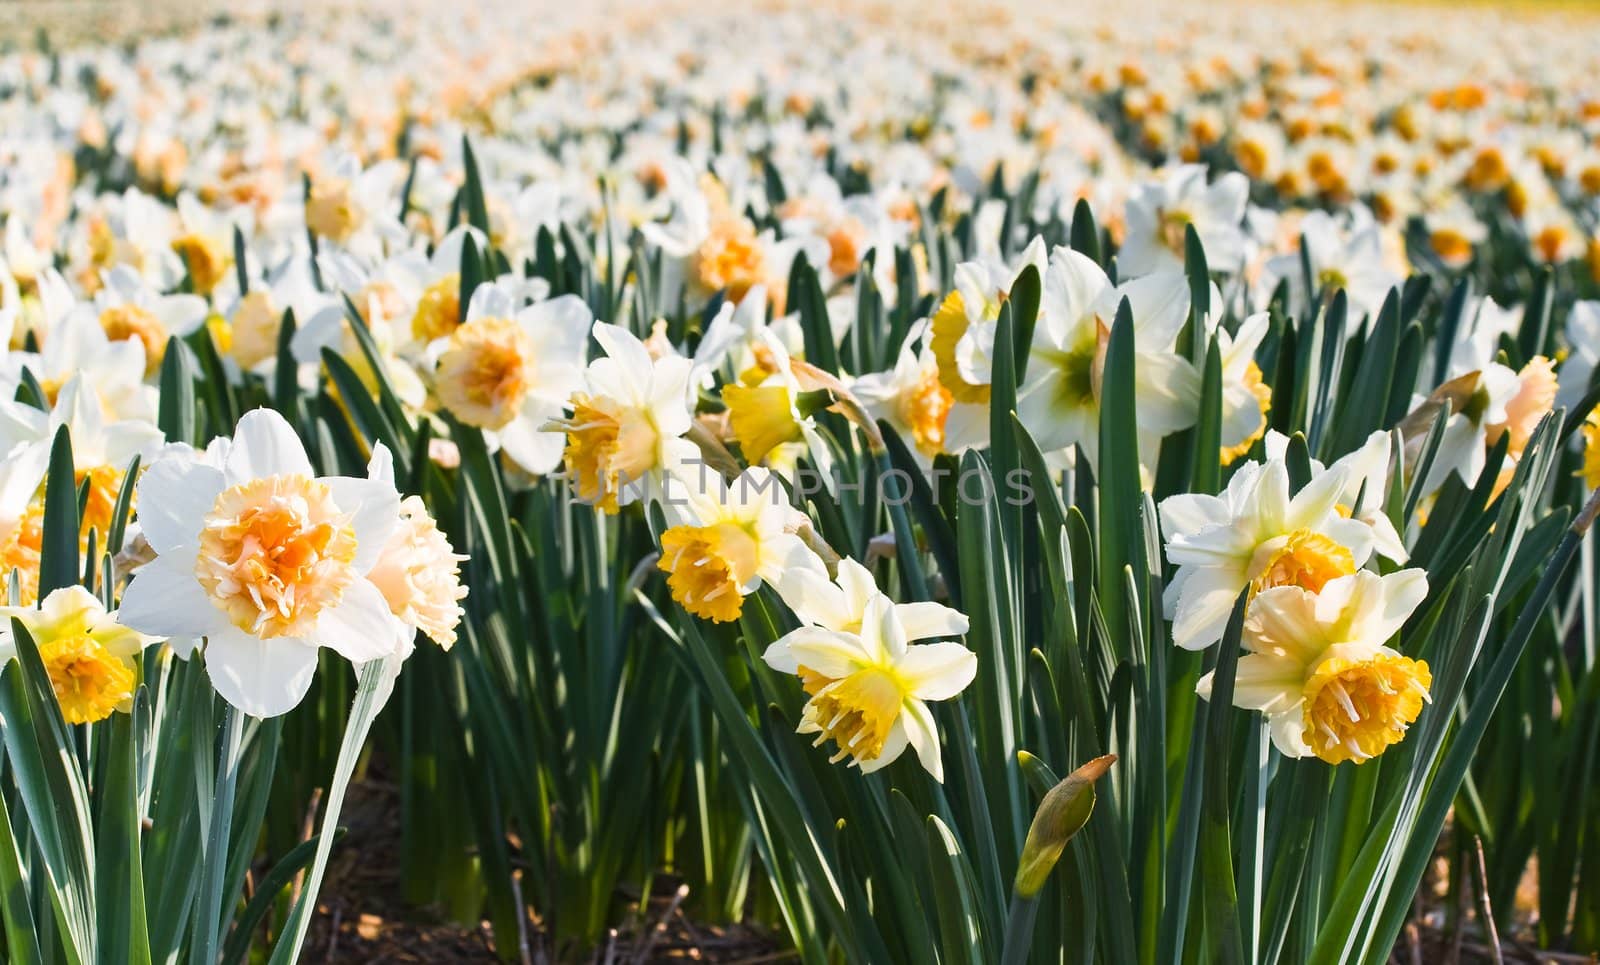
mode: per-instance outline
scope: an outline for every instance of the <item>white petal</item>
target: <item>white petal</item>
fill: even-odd
[[[847,676],[869,659],[858,638],[851,635],[814,627],[804,627],[790,632],[772,645],[764,656],[764,660],[775,669],[786,672],[793,672],[787,661],[791,657],[796,666],[803,666],[826,677],[837,679]]]
[[[245,414],[239,421],[224,469],[225,481],[231,486],[254,479],[280,475],[297,474],[309,477],[313,475],[313,470],[302,444],[286,420],[278,413],[269,409],[255,409]]]
[[[878,757],[860,764],[860,769],[863,774],[871,773],[886,767],[895,761],[902,754],[909,744],[905,715],[903,713],[895,720]]]
[[[392,614],[381,592],[367,579],[358,579],[347,587],[339,603],[321,613],[314,628],[307,638],[309,644],[330,648],[355,664],[392,655],[412,634],[404,631],[404,625]]]
[[[969,620],[967,616],[949,607],[934,602],[918,602],[896,605],[894,609],[895,615],[905,632],[906,638],[911,641],[939,637],[953,637],[965,634],[969,628]]]
[[[226,631],[209,637],[205,652],[206,668],[215,689],[229,703],[249,715],[263,718],[281,715],[298,705],[308,690],[317,668],[317,648],[292,638],[262,640],[230,627]]]
[[[936,725],[929,708],[920,700],[913,699],[906,702],[900,719],[909,743],[925,770],[939,783],[943,783],[943,773],[940,743]]]
[[[202,464],[190,453],[158,459],[143,472],[137,485],[138,503],[137,519],[147,541],[158,554],[165,554],[185,545],[192,546],[197,543],[205,515],[213,508],[217,497],[225,488],[223,472]]]
[[[895,668],[915,696],[924,700],[943,700],[952,698],[966,688],[975,677],[977,666],[977,655],[961,644],[949,641],[908,647],[904,655],[895,663]]]
[[[136,573],[122,597],[118,611],[121,622],[134,630],[159,637],[204,636],[229,626],[225,616],[211,601],[194,575],[195,548],[179,548],[175,551],[160,554]]]
[[[398,523],[400,497],[392,485],[372,480],[354,477],[325,477],[322,481],[331,489],[335,505],[341,512],[352,514],[351,522],[357,541],[357,550],[351,565],[357,573],[364,574],[374,565]]]

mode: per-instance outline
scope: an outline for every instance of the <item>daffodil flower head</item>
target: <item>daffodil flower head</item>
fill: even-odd
[[[1160,272],[1114,287],[1098,264],[1080,253],[1060,246],[1052,252],[1045,278],[1038,323],[1034,327],[1026,380],[1018,389],[1018,415],[1045,453],[1079,446],[1091,463],[1098,459],[1100,403],[1111,324],[1125,300],[1131,314],[1135,347],[1134,384],[1141,451],[1153,452],[1161,437],[1193,425],[1200,392],[1200,377],[1191,363],[1174,352],[1175,341],[1188,313],[1189,292],[1186,279],[1180,272]]]
[[[1406,569],[1383,577],[1366,570],[1330,581],[1316,593],[1297,586],[1274,587],[1259,594],[1250,602],[1241,643],[1248,652],[1239,658],[1234,693],[1234,705],[1266,713],[1277,748],[1290,757],[1316,756],[1330,763],[1367,761],[1402,739],[1430,697],[1431,675],[1427,664],[1404,656],[1385,645],[1427,595],[1426,575],[1419,569]],[[1213,678],[1208,674],[1200,683],[1199,692],[1209,700]]]
[[[804,568],[826,580],[824,564],[796,533],[807,519],[789,504],[786,490],[774,474],[760,467],[751,468],[727,484],[701,461],[678,467],[667,480],[663,504],[677,522],[662,534],[658,569],[665,573],[672,597],[690,613],[718,623],[738,619],[744,598],[765,583],[774,583]]]
[[[1182,494],[1165,499],[1159,508],[1168,559],[1179,568],[1164,594],[1165,611],[1174,620],[1173,639],[1179,647],[1200,650],[1220,640],[1236,596],[1248,586],[1256,594],[1276,586],[1293,585],[1314,591],[1364,565],[1374,545],[1371,526],[1338,513],[1338,506],[1350,474],[1349,466],[1329,467],[1291,497],[1287,468],[1282,458],[1241,466],[1221,495]]]
[[[383,593],[367,578],[400,522],[400,499],[392,484],[376,478],[317,477],[297,436],[278,413],[256,409],[242,417],[230,443],[214,446],[202,456],[182,446],[152,464],[140,481],[140,524],[157,557],[139,570],[124,595],[121,612],[124,622],[140,631],[173,638],[206,638],[205,663],[215,688],[227,701],[254,716],[276,716],[294,707],[304,695],[317,665],[317,649],[325,646],[357,663],[390,656],[409,642],[410,630],[393,615]],[[376,446],[375,463],[388,454]]]
[[[980,404],[988,403],[991,391],[993,341],[1002,305],[1020,273],[1031,263],[1044,272],[1046,259],[1042,239],[1035,238],[1012,268],[996,258],[962,263],[954,271],[955,290],[946,296],[932,318],[930,347],[937,360],[940,380],[951,392],[956,402]]]
[[[64,720],[70,724],[92,723],[131,709],[137,674],[134,657],[145,647],[160,641],[119,623],[116,611],[107,612],[98,597],[81,587],[73,586],[51,591],[36,610],[31,607],[0,607],[0,663],[15,656],[15,642],[11,634],[11,619],[19,620],[33,640],[57,698]]]
[[[693,424],[688,404],[692,361],[677,355],[653,359],[644,344],[628,330],[606,323],[595,323],[593,335],[607,354],[589,363],[583,389],[570,396],[571,415],[546,422],[545,431],[565,433],[564,459],[570,484],[579,498],[612,514],[658,486],[668,468],[694,456],[694,445],[683,438]]]
[[[976,674],[977,658],[966,646],[950,640],[918,645],[910,641],[965,634],[969,624],[965,615],[936,603],[895,604],[877,588],[869,570],[849,558],[840,561],[836,583],[807,570],[787,576],[779,585],[779,593],[806,625],[784,636],[769,647],[762,658],[777,671],[797,675],[808,698],[797,732],[816,735],[816,745],[832,740],[835,746],[832,762],[848,759],[866,773],[886,767],[911,746],[926,770],[939,782],[943,777],[937,729],[927,702],[949,699],[963,691]]]

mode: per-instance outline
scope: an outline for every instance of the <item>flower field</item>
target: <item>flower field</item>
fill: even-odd
[[[1581,5],[1176,4],[864,3],[421,5],[364,2],[226,13],[23,4],[0,38],[0,907],[4,961],[56,965],[329,961],[1052,963],[1584,962],[1600,952],[1600,581],[1590,529],[1600,506],[1600,21]],[[377,795],[390,834],[358,835],[345,805]],[[366,908],[355,868],[389,881],[382,917]],[[426,925],[464,936],[447,944],[383,937]]]

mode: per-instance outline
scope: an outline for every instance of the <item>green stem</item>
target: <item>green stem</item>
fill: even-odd
[[[233,705],[224,703],[222,724],[223,736],[218,756],[216,780],[204,855],[201,886],[201,930],[193,961],[207,965],[215,962],[223,926],[224,911],[221,906],[234,807],[235,794],[242,747],[243,717]]]
[[[341,745],[320,831],[316,855],[300,896],[291,912],[271,958],[271,965],[286,965],[297,960],[309,926],[310,920],[331,851],[344,796],[372,724],[388,694],[379,695],[384,690],[385,660],[379,659],[360,665],[358,687]]]
[[[1028,960],[1038,908],[1038,898],[1024,898],[1013,891],[1004,938],[1001,965],[1024,965]]]

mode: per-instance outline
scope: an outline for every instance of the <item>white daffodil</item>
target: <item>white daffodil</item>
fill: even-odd
[[[311,178],[309,192],[303,196],[305,227],[320,239],[348,249],[372,255],[380,251],[384,242],[402,241],[407,234],[396,216],[399,209],[396,199],[406,171],[405,166],[395,161],[383,161],[364,169],[353,155],[345,154],[338,157],[322,172]]]
[[[1497,361],[1500,337],[1516,324],[1516,318],[1486,298],[1471,312],[1451,351],[1448,382],[1435,391],[1433,400],[1448,399],[1452,407],[1435,460],[1421,490],[1425,494],[1435,493],[1452,472],[1467,486],[1473,486],[1487,466],[1487,449],[1509,431],[1508,458],[1515,464],[1538,422],[1557,400],[1557,386],[1552,362],[1540,355],[1533,358],[1519,372]],[[1415,461],[1424,433],[1417,433],[1409,440],[1408,459]],[[1431,400],[1417,397],[1413,407],[1422,406]],[[1494,466],[1492,470],[1505,476],[1507,466]]]
[[[232,378],[236,380],[241,372],[267,373],[275,370],[285,311],[293,311],[298,329],[316,318],[319,324],[335,326],[343,311],[343,305],[337,298],[316,288],[307,257],[291,257],[272,271],[251,280],[249,290],[233,299],[211,325],[213,340]],[[343,344],[331,336],[325,344]]]
[[[119,265],[105,274],[103,287],[96,296],[92,305],[80,305],[68,317],[72,319],[84,318],[101,326],[107,337],[113,341],[136,340],[142,345],[146,374],[152,374],[159,369],[170,337],[187,335],[199,328],[206,318],[208,307],[204,299],[192,294],[163,295],[130,267]]]
[[[86,542],[90,531],[97,532],[101,547],[114,553],[122,548],[105,545],[128,466],[136,455],[146,462],[162,445],[165,436],[153,422],[139,419],[108,421],[83,376],[74,376],[62,388],[49,413],[15,402],[0,399],[0,452],[17,452],[24,447],[48,450],[56,433],[63,427],[68,429],[78,486],[86,486],[86,498],[80,508],[82,537]]]
[[[1098,457],[1102,375],[1112,321],[1123,298],[1129,300],[1135,344],[1134,383],[1141,452],[1152,455],[1160,438],[1194,424],[1201,385],[1194,367],[1172,350],[1188,313],[1188,285],[1182,273],[1157,273],[1114,288],[1098,264],[1080,253],[1060,246],[1051,254],[1024,382],[1018,390],[1017,414],[1045,454],[1078,445],[1092,464]]]
[[[15,398],[25,368],[33,374],[49,403],[53,403],[65,382],[81,374],[86,388],[93,393],[108,420],[139,419],[154,421],[157,409],[157,388],[145,384],[146,364],[143,342],[137,339],[112,340],[103,326],[85,312],[73,312],[74,302],[61,277],[52,269],[40,276],[40,295],[48,306],[54,300],[58,308],[48,311],[39,352],[12,352],[0,359],[0,397]]]
[[[1389,494],[1392,443],[1390,433],[1378,429],[1372,433],[1362,447],[1336,460],[1332,466],[1334,471],[1344,473],[1347,480],[1336,505],[1337,512],[1368,525],[1372,529],[1373,551],[1396,564],[1407,562],[1408,553],[1394,525],[1385,512],[1385,503]],[[1265,455],[1270,460],[1282,460],[1287,450],[1288,437],[1270,430],[1264,441]],[[1322,462],[1313,458],[1310,462],[1313,477],[1328,471]]]
[[[924,469],[931,467],[933,458],[942,453],[957,454],[969,448],[986,444],[989,434],[989,414],[986,406],[954,402],[952,395],[939,379],[938,362],[927,343],[926,322],[921,322],[908,333],[891,371],[861,376],[851,383],[850,390],[873,418],[888,422],[903,438],[912,454]]]
[[[7,454],[0,462],[0,601],[29,606],[37,600],[42,546],[42,503],[35,498],[47,468],[49,449],[44,446],[29,446]],[[20,597],[13,602],[9,590],[14,577],[17,583]]]
[[[1222,386],[1221,462],[1226,466],[1246,455],[1267,430],[1272,392],[1265,382],[1254,355],[1270,326],[1270,314],[1263,312],[1248,316],[1233,335],[1219,325],[1210,329],[1216,335],[1221,364]]]
[[[1248,202],[1249,179],[1236,172],[1225,173],[1208,185],[1206,165],[1179,165],[1156,180],[1139,184],[1128,197],[1126,214],[1127,234],[1118,255],[1118,267],[1126,277],[1140,276],[1163,268],[1182,270],[1185,251],[1186,227],[1193,225],[1200,239],[1211,271],[1234,272],[1242,265],[1246,252],[1246,239],[1241,227]]]
[[[582,500],[610,512],[659,490],[665,471],[696,455],[695,445],[683,438],[693,425],[689,403],[691,360],[673,354],[654,360],[644,344],[628,330],[598,321],[592,333],[607,355],[589,362],[582,387],[567,400],[573,414],[547,422],[544,430],[566,434],[563,455],[571,487]]]
[[[1180,647],[1198,651],[1220,640],[1236,597],[1249,586],[1256,593],[1274,586],[1293,585],[1316,591],[1332,579],[1354,573],[1370,556],[1373,540],[1370,526],[1344,517],[1337,510],[1350,476],[1350,467],[1331,467],[1291,496],[1287,469],[1283,459],[1240,466],[1220,496],[1189,493],[1168,497],[1159,508],[1168,561],[1179,567],[1163,598],[1166,614],[1173,619],[1173,642]]]
[[[744,597],[756,591],[763,583],[774,584],[801,569],[810,569],[826,580],[826,571],[821,560],[796,533],[809,520],[789,504],[787,491],[775,475],[759,467],[751,468],[729,482],[700,460],[675,468],[666,481],[663,503],[673,524],[662,533],[658,568],[666,574],[672,597],[690,613],[718,623],[738,619]]]
[[[965,615],[936,603],[896,604],[879,590],[867,568],[848,558],[840,561],[836,584],[805,570],[779,586],[784,599],[806,625],[785,635],[769,647],[762,658],[777,671],[797,675],[808,697],[797,732],[817,735],[816,744],[832,739],[837,747],[832,762],[850,758],[865,774],[893,763],[910,745],[925,769],[938,781],[944,779],[938,732],[927,702],[953,698],[969,685],[977,671],[977,656],[957,641],[912,645],[915,640],[963,635],[969,627]]]
[[[469,593],[461,583],[459,564],[468,558],[456,553],[419,496],[406,496],[399,504],[400,520],[366,578],[379,589],[395,617],[414,631],[420,631],[447,652],[454,644],[463,609],[460,602]],[[375,448],[369,467],[369,478],[393,487],[394,483],[392,456],[381,444]],[[397,656],[402,660],[409,655],[410,634]]]
[[[117,611],[107,612],[99,598],[82,587],[74,586],[53,590],[35,610],[32,606],[0,606],[0,666],[16,656],[16,642],[11,633],[11,619],[19,620],[33,640],[67,724],[92,723],[109,717],[114,711],[130,712],[139,675],[134,657],[144,648],[160,641],[119,623]]]
[[[432,347],[437,354],[433,372],[433,393],[445,410],[465,424],[481,428],[523,471],[542,475],[554,471],[561,461],[562,438],[543,429],[551,420],[560,418],[569,397],[583,386],[583,367],[594,317],[584,300],[572,294],[519,307],[511,294],[493,285],[479,285],[470,303],[466,321]]]
[[[1350,302],[1353,320],[1375,318],[1390,290],[1402,282],[1402,276],[1392,268],[1384,252],[1381,228],[1364,207],[1357,207],[1348,229],[1332,215],[1320,210],[1309,213],[1298,225],[1314,289],[1344,290]],[[1301,250],[1294,250],[1267,261],[1259,291],[1263,298],[1269,297],[1280,282],[1287,282],[1292,311],[1305,312],[1315,291],[1307,292]]]
[[[932,317],[930,347],[938,361],[940,378],[958,403],[987,404],[991,390],[994,337],[1002,305],[1021,272],[1031,264],[1042,274],[1047,270],[1046,250],[1042,238],[1035,238],[1012,266],[995,259],[963,262],[954,271],[955,290],[946,297]]]
[[[321,255],[317,260],[318,271],[331,290],[345,294],[371,336],[385,375],[399,400],[409,407],[420,408],[426,400],[426,387],[412,363],[400,355],[400,348],[408,342],[412,305],[393,277],[395,270],[393,261],[369,264],[344,251]],[[344,298],[330,298],[310,317],[300,321],[289,346],[298,364],[321,365],[323,349],[331,349],[347,361],[369,392],[377,392],[378,380],[355,335]]]
[[[1410,659],[1385,645],[1427,596],[1427,579],[1422,569],[1407,569],[1381,577],[1366,570],[1332,580],[1315,594],[1295,585],[1267,589],[1253,599],[1243,628],[1242,643],[1248,653],[1239,657],[1233,695],[1234,705],[1266,714],[1275,746],[1288,757],[1317,757],[1334,765],[1347,760],[1362,764],[1401,740],[1429,698],[1431,675],[1426,662]],[[1214,682],[1208,673],[1196,689],[1209,700]]]
[[[233,242],[236,227],[247,239],[253,232],[253,221],[249,207],[236,207],[226,212],[204,205],[192,193],[184,192],[177,197],[177,208],[181,229],[171,242],[171,247],[183,261],[191,289],[196,295],[209,296],[226,280],[233,265]]]
[[[143,475],[138,489],[141,532],[157,555],[137,572],[122,598],[122,621],[141,632],[176,638],[205,638],[205,667],[219,695],[244,712],[261,718],[280,715],[300,703],[316,670],[318,648],[328,647],[356,664],[387,657],[400,648],[410,631],[394,617],[381,591],[368,578],[399,522],[400,500],[392,485],[377,480],[348,477],[316,477],[301,442],[281,415],[265,409],[246,413],[229,444],[215,446],[204,456],[182,448],[157,460]]]

